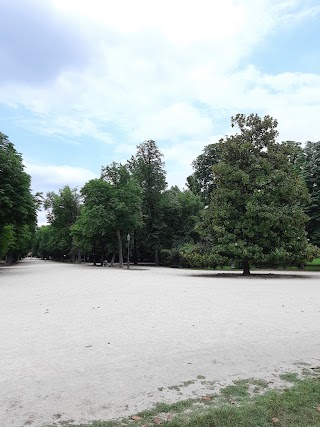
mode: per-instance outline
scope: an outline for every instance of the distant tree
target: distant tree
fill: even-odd
[[[80,195],[77,189],[71,189],[68,185],[59,190],[58,194],[54,192],[48,192],[44,201],[44,207],[47,211],[47,219],[50,224],[52,224],[53,230],[53,243],[58,259],[63,259],[64,255],[69,256],[70,254],[73,262],[75,259],[75,249],[73,246],[71,231],[71,227],[75,224],[80,212]]]
[[[81,208],[79,217],[77,221],[72,227],[71,232],[75,246],[86,252],[91,252],[93,249],[94,257],[94,263],[96,263],[96,254],[100,253],[101,262],[105,259],[105,252],[108,243],[113,242],[114,238],[113,236],[116,219],[111,205],[114,195],[114,190],[111,184],[101,179],[92,179],[85,184],[81,191],[84,204]]]
[[[215,188],[215,183],[213,170],[213,166],[217,164],[219,160],[218,153],[218,144],[210,144],[204,147],[203,153],[198,156],[192,163],[192,166],[194,170],[193,174],[187,177],[187,183],[188,187],[192,192],[200,197],[204,205],[207,206],[210,201],[211,194]]]
[[[218,149],[219,162],[213,167],[216,186],[202,224],[202,237],[211,240],[213,252],[220,260],[238,260],[243,265],[243,274],[250,274],[250,265],[274,265],[295,263],[297,265],[306,260],[308,249],[305,227],[307,219],[303,209],[308,200],[308,194],[306,186],[291,160],[294,153],[291,144],[277,144],[277,121],[268,115],[262,118],[254,114],[248,115],[239,114],[232,118],[232,126],[238,126],[240,133],[227,137],[219,142]]]
[[[165,190],[167,185],[166,180],[166,176],[165,165],[162,159],[163,155],[158,148],[156,142],[152,140],[148,140],[137,146],[137,150],[136,155],[132,157],[128,163],[129,170],[132,172],[133,176],[140,186],[142,191],[142,205],[143,225],[139,232],[136,233],[135,238],[140,250],[145,252],[154,253],[155,264],[159,264],[159,254],[160,236],[161,220],[160,215],[161,193]]]
[[[32,254],[35,256],[40,257],[44,259],[54,255],[55,249],[54,229],[52,225],[43,225],[45,226],[38,227],[36,231],[35,237],[33,243]]]
[[[189,190],[181,191],[177,186],[173,186],[168,190],[164,191],[162,195],[160,207],[161,223],[161,248],[170,249],[183,243],[193,241],[196,236],[195,227],[197,221],[201,210],[203,209],[203,205],[199,197]]]
[[[112,224],[110,227],[116,234],[118,243],[119,261],[119,267],[123,268],[123,239],[128,233],[138,229],[141,225],[141,190],[137,182],[131,175],[127,167],[123,165],[115,163],[102,168],[101,178],[109,185],[111,198],[108,201],[108,207],[112,220]]]

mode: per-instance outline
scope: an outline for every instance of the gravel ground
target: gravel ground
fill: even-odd
[[[292,369],[302,362],[320,366],[320,274],[308,272],[245,278],[206,272],[160,268],[138,267],[130,269],[102,268],[89,265],[75,265],[38,260],[24,260],[14,267],[0,267],[0,427],[43,426],[71,419],[78,423],[125,416],[147,408],[159,401],[169,402],[200,394],[211,388],[213,383],[220,385],[237,378],[266,377]]]

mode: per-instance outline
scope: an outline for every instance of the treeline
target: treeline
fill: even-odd
[[[232,118],[232,126],[238,127],[238,133],[206,146],[203,151],[193,162],[193,173],[187,179],[187,189],[182,191],[177,186],[168,188],[163,157],[154,140],[148,140],[139,145],[135,154],[124,164],[113,163],[102,168],[100,178],[88,181],[80,191],[66,186],[57,192],[48,192],[43,202],[49,225],[38,228],[33,243],[33,254],[44,258],[77,262],[87,260],[95,263],[118,262],[120,267],[130,258],[133,263],[152,262],[156,264],[191,267],[215,267],[228,264],[243,268],[245,274],[249,274],[251,266],[270,267],[295,265],[300,267],[319,254],[320,234],[320,142],[307,142],[304,147],[300,142],[288,141],[278,143],[277,121],[268,115],[262,118],[254,114],[248,116],[240,114]],[[21,156],[1,133],[0,165],[1,171],[0,204],[1,256],[6,256],[8,263],[29,251],[33,237],[36,209],[40,202],[40,195],[32,196],[30,189],[30,178],[24,171]]]
[[[9,265],[28,253],[31,249],[36,226],[36,210],[40,201],[39,194],[33,196],[30,189],[30,176],[24,172],[24,167],[22,157],[15,149],[13,144],[9,140],[7,136],[0,132],[0,259],[4,258],[6,265]]]
[[[65,186],[57,194],[52,192],[47,194],[44,204],[50,225],[38,228],[33,251],[35,255],[56,260],[80,261],[86,259],[98,264],[106,260],[112,264],[116,261],[122,268],[124,259],[127,261],[127,244],[131,246],[129,256],[134,263],[142,262],[169,263],[170,251],[184,244],[196,241],[198,237],[195,226],[203,206],[200,197],[189,190],[182,191],[177,187],[167,188],[165,167],[162,154],[153,140],[148,140],[138,146],[136,154],[124,165],[115,163],[102,168],[100,178],[88,181],[80,191]]]
[[[299,142],[288,141],[277,143],[277,121],[268,116],[261,118],[257,115],[244,116],[240,114],[232,119],[232,126],[238,127],[239,133],[221,140],[217,143],[208,145],[193,163],[193,174],[187,178],[187,190],[182,191],[177,187],[167,188],[165,166],[162,155],[153,139],[138,145],[136,154],[124,165],[114,163],[102,168],[100,179],[89,180],[80,191],[66,186],[57,193],[48,193],[44,203],[50,225],[42,227],[37,232],[34,250],[37,255],[58,260],[80,261],[85,258],[95,263],[107,260],[112,264],[116,260],[121,268],[129,245],[129,258],[134,262],[152,262],[156,264],[197,267],[214,267],[227,264],[242,266],[247,275],[251,267],[301,265],[318,254],[316,246],[320,246],[320,142],[307,142],[304,148]]]

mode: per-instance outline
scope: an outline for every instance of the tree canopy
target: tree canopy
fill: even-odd
[[[165,163],[155,140],[148,140],[137,146],[136,154],[124,165],[113,163],[102,168],[100,178],[87,182],[79,192],[66,186],[57,193],[48,193],[45,203],[48,213],[49,227],[39,229],[35,246],[40,251],[60,260],[64,252],[73,260],[76,253],[85,255],[94,262],[119,256],[119,266],[123,266],[123,248],[127,233],[131,234],[131,244],[128,248],[134,261],[150,262],[197,267],[216,267],[230,263],[242,267],[245,274],[249,274],[251,266],[266,267],[301,265],[318,253],[312,244],[320,245],[320,203],[318,175],[317,171],[320,164],[319,143],[308,142],[305,147],[294,141],[278,142],[277,121],[270,116],[260,117],[256,114],[247,115],[237,114],[231,121],[232,126],[237,128],[238,132],[204,148],[203,152],[192,163],[194,173],[187,178],[188,189],[181,191],[176,185],[167,190]],[[10,223],[6,223],[3,230],[8,246],[19,240]],[[23,226],[19,231],[26,236]]]
[[[232,119],[232,126],[238,126],[240,132],[221,140],[218,146],[219,161],[213,168],[215,186],[202,228],[202,235],[211,238],[213,253],[225,260],[236,260],[242,263],[244,274],[249,274],[250,264],[261,265],[287,265],[291,263],[298,264],[306,258],[308,245],[305,228],[308,219],[302,207],[308,202],[308,193],[305,183],[291,161],[293,153],[292,148],[289,144],[281,144],[276,141],[278,135],[277,121],[268,116],[261,118],[254,114],[247,116],[240,114]]]
[[[306,213],[310,219],[307,225],[308,236],[313,244],[320,247],[320,141],[316,142],[307,142],[304,151],[305,158],[302,166],[304,177],[310,196],[310,200],[306,209]]]
[[[7,264],[11,263],[20,256],[28,252],[31,248],[33,234],[35,230],[36,214],[36,209],[35,200],[30,190],[31,179],[29,175],[25,172],[22,157],[16,150],[14,146],[9,140],[7,136],[0,132],[0,234],[1,238],[0,245],[0,256],[6,256]]]
[[[187,183],[188,187],[192,192],[200,197],[204,205],[207,206],[210,202],[211,194],[215,188],[215,184],[213,170],[213,166],[218,163],[219,159],[218,154],[218,144],[210,144],[204,147],[203,153],[198,156],[192,163],[192,166],[194,170],[193,174],[187,177]]]
[[[138,240],[138,250],[142,253],[154,253],[154,259],[157,265],[159,261],[160,235],[161,221],[160,207],[161,201],[161,195],[167,186],[166,179],[165,165],[162,159],[163,155],[158,148],[156,142],[152,140],[148,140],[137,146],[136,156],[132,156],[128,163],[128,167],[133,176],[140,186],[142,197],[142,214],[143,224],[140,230],[136,230],[135,235],[136,244]]]

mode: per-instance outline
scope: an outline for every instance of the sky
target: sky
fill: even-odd
[[[23,157],[27,172],[32,176],[32,191],[57,191],[65,185],[80,188],[88,180],[100,176],[100,168],[115,161],[125,163],[136,151],[136,146],[149,138],[155,140],[164,156],[169,186],[185,187],[186,177],[192,173],[192,161],[200,154],[205,146],[232,132],[230,118],[237,113],[270,115],[278,120],[279,140],[318,141],[320,137],[318,126],[320,114],[320,0],[129,0],[0,0],[0,131],[8,136]],[[43,212],[38,223],[46,222]]]

